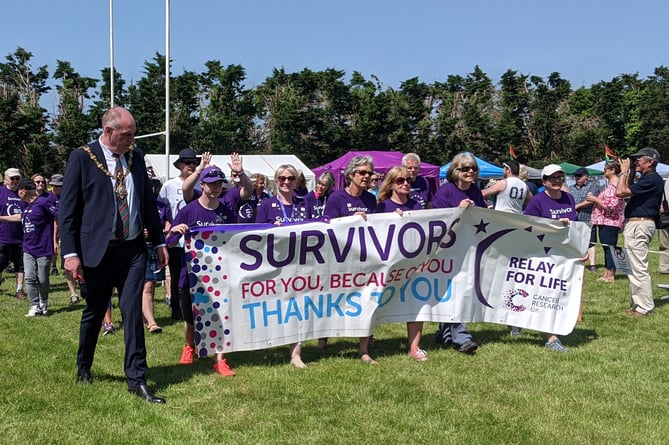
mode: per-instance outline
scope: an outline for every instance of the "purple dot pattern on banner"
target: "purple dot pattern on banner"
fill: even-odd
[[[195,330],[195,341],[199,356],[203,357],[223,351],[223,346],[228,348],[231,344],[230,337],[231,333],[230,316],[218,313],[226,308],[229,300],[226,296],[222,295],[217,284],[222,280],[227,280],[229,275],[221,273],[222,269],[221,265],[222,257],[216,244],[223,243],[223,233],[210,231],[195,232],[185,245],[191,254],[186,257],[189,264],[188,282],[190,286],[193,303]],[[210,240],[206,244],[205,240]]]

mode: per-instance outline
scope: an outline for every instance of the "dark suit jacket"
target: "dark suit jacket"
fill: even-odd
[[[78,255],[83,266],[94,267],[99,265],[108,247],[116,216],[115,197],[110,178],[97,167],[87,152],[80,148],[71,153],[65,170],[59,210],[59,229],[61,241],[61,252],[63,256],[74,253]],[[145,227],[148,232],[153,245],[164,244],[164,238],[153,192],[146,171],[143,152],[134,148],[131,170],[135,195],[138,202],[139,217],[142,234]],[[88,145],[102,165],[106,166],[105,156],[97,140]]]

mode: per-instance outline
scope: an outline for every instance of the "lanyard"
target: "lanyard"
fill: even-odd
[[[294,221],[295,213],[295,203],[291,204],[291,216],[289,220],[287,216],[285,207],[281,200],[280,196],[277,196],[277,200],[281,209],[281,210],[283,217],[283,221],[288,222],[292,222]]]

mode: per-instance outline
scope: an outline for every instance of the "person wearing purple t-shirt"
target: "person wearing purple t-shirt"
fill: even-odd
[[[16,298],[24,300],[28,297],[23,289],[24,269],[23,270],[22,251],[23,229],[19,218],[12,222],[0,221],[0,283],[2,280],[2,273],[11,260],[13,264],[17,282],[16,293]],[[22,176],[20,170],[16,168],[10,168],[5,171],[4,180],[4,186],[0,186],[0,216],[20,215],[26,205],[18,196],[17,191],[19,182]]]
[[[26,203],[26,207],[20,216],[24,233],[23,242],[23,260],[27,292],[30,302],[30,308],[25,317],[34,317],[38,315],[48,315],[48,295],[50,283],[50,271],[51,261],[54,251],[54,242],[53,233],[54,221],[58,214],[57,210],[43,194],[38,194],[34,182],[27,178],[21,180],[18,187],[18,196]]]
[[[218,200],[222,191],[225,175],[216,165],[203,168],[199,175],[202,192],[196,200],[192,201],[180,210],[175,217],[166,241],[169,246],[175,246],[182,236],[192,229],[234,223],[236,219],[236,213],[226,205]],[[185,255],[182,260],[182,267],[179,279],[179,300],[184,321],[184,329],[186,342],[179,363],[184,365],[193,363],[196,355],[195,344],[194,318],[193,314],[192,299],[187,282],[187,265]],[[227,362],[222,353],[217,353],[213,368],[217,372],[224,377],[236,375]]]
[[[344,171],[345,183],[345,188],[334,192],[327,201],[324,212],[326,217],[332,218],[359,215],[365,218],[368,213],[374,213],[376,206],[376,197],[367,191],[370,177],[374,171],[372,156],[360,155],[352,157]],[[360,337],[358,357],[367,364],[379,364],[369,354],[368,350],[369,342],[369,337]],[[324,349],[327,345],[327,338],[319,338],[317,349]]]
[[[264,200],[259,207],[256,216],[256,223],[270,223],[279,226],[307,221],[313,219],[310,210],[301,196],[295,194],[295,190],[299,174],[298,170],[291,164],[280,165],[276,170],[274,178],[277,189],[277,193],[274,197]],[[306,366],[302,360],[301,356],[302,344],[299,342],[291,345],[290,350],[290,361],[296,368],[305,368]]]
[[[455,207],[464,208],[475,206],[485,208],[487,207],[480,190],[475,184],[478,179],[478,165],[475,157],[471,153],[462,152],[455,155],[450,164],[446,177],[448,181],[437,190],[431,204],[431,208],[451,208]],[[440,323],[439,329],[435,335],[436,342],[446,345],[454,344],[460,353],[473,354],[478,349],[478,345],[473,341],[471,334],[467,331],[465,323]]]
[[[229,168],[235,175],[238,185],[234,185],[228,189],[223,188],[221,194],[218,198],[220,202],[229,207],[235,213],[235,218],[232,223],[240,222],[237,217],[240,206],[248,200],[253,190],[253,184],[243,169],[241,156],[234,151],[230,156]],[[212,157],[211,152],[206,152],[202,154],[199,166],[195,170],[195,174],[184,179],[182,186],[183,199],[187,203],[199,198],[201,194],[200,190],[196,190],[195,186],[201,172],[210,165]],[[228,182],[222,171],[222,183],[227,184]]]
[[[418,202],[409,197],[410,193],[410,172],[404,167],[392,167],[387,173],[377,195],[378,204],[376,209],[376,213],[396,212],[403,216],[403,211],[418,210],[422,210],[423,206]],[[423,322],[413,321],[415,322],[407,322],[407,328],[409,350],[408,355],[414,359],[421,362],[427,360],[427,352],[419,347],[422,336]]]
[[[524,212],[525,215],[547,218],[559,221],[565,225],[569,225],[571,221],[578,221],[575,199],[571,193],[564,191],[563,186],[565,178],[565,172],[560,165],[550,164],[543,168],[542,173],[542,181],[544,186],[544,190],[531,198]],[[568,349],[563,345],[558,337],[554,334],[547,334],[547,340],[544,346],[551,350],[559,352],[567,352]],[[520,328],[512,328],[512,336],[518,336],[520,333]]]
[[[320,174],[320,175],[317,179],[315,189],[307,194],[304,198],[307,205],[311,212],[313,219],[319,219],[323,217],[325,206],[334,186],[335,180],[331,172],[327,171]]]
[[[409,178],[411,182],[410,191],[410,198],[419,203],[423,208],[427,208],[433,197],[432,191],[426,179],[418,175],[420,168],[421,160],[418,154],[414,153],[407,153],[402,158],[402,167],[406,168],[409,172]]]

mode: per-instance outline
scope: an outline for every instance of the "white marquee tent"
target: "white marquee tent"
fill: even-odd
[[[296,155],[242,155],[242,162],[245,170],[248,174],[261,173],[267,176],[272,184],[276,169],[281,165],[290,164],[304,173],[308,189],[313,190],[315,186],[315,175]],[[155,174],[164,182],[168,177],[168,172],[165,171],[166,165],[164,154],[149,154],[144,156],[148,167],[151,166]],[[229,155],[214,155],[212,158],[212,164],[219,166],[229,179]],[[176,154],[171,154],[169,164],[169,179],[179,175],[179,171],[172,165],[179,156]]]

